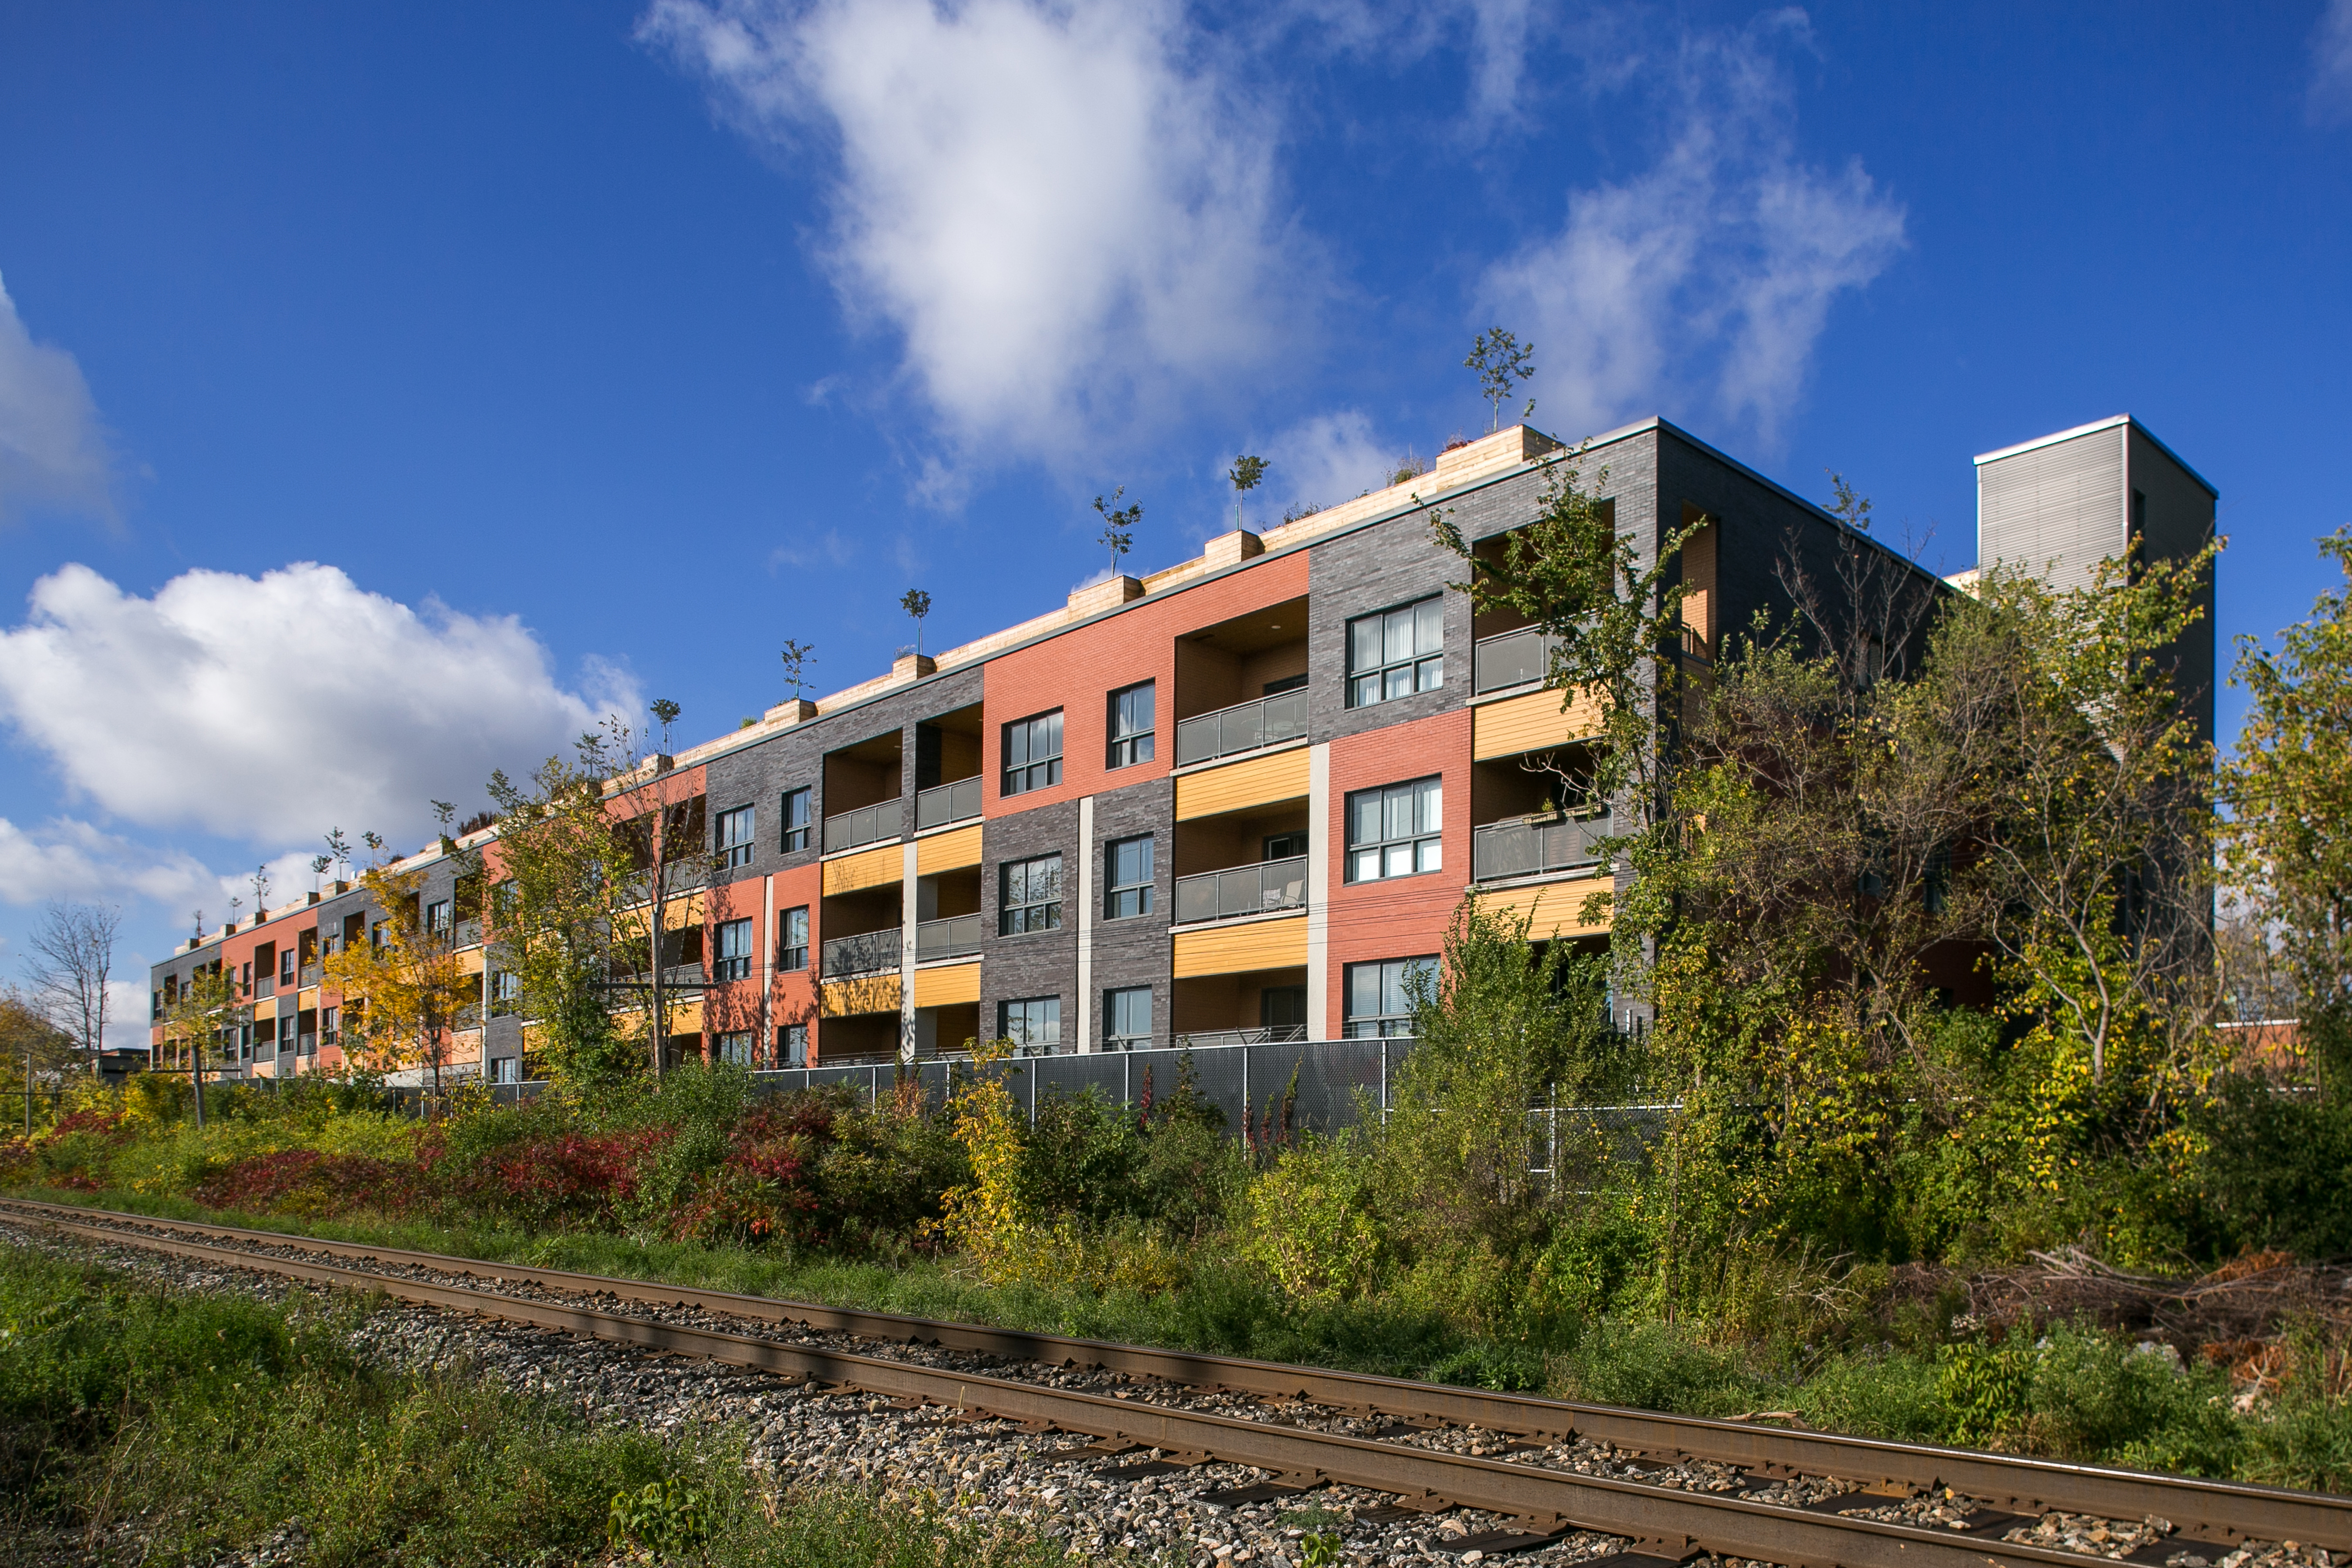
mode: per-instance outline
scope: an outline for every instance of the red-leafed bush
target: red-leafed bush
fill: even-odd
[[[331,1154],[306,1149],[294,1149],[241,1158],[206,1178],[189,1195],[206,1207],[320,1218],[362,1209],[399,1215],[415,1207],[420,1192],[420,1170],[413,1163],[352,1154]]]
[[[644,1159],[673,1136],[669,1128],[654,1128],[632,1131],[598,1134],[572,1131],[515,1142],[488,1154],[471,1173],[460,1174],[462,1195],[483,1206],[530,1224],[562,1222],[610,1226],[635,1195]]]

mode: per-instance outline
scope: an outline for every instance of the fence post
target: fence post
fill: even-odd
[[[1028,1118],[1030,1126],[1034,1129],[1036,1116],[1037,1074],[1034,1070],[1024,1069],[1028,1080]]]
[[[1130,1107],[1134,1104],[1131,1068],[1132,1064],[1132,1053],[1122,1053],[1122,1092],[1123,1103]]]

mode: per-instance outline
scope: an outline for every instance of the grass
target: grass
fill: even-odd
[[[2222,1370],[2137,1353],[2127,1338],[2060,1326],[2038,1342],[1947,1344],[1924,1329],[1895,1335],[1864,1322],[1835,1343],[1806,1345],[1782,1337],[1717,1342],[1681,1326],[1628,1318],[1601,1318],[1550,1344],[1505,1344],[1471,1335],[1432,1313],[1374,1299],[1332,1309],[1300,1306],[1231,1264],[1201,1263],[1185,1288],[1156,1296],[986,1286],[943,1262],[917,1258],[891,1266],[688,1245],[593,1232],[549,1232],[345,1220],[310,1222],[205,1211],[184,1200],[126,1193],[27,1193],[24,1194],[176,1218],[225,1220],[267,1229],[998,1326],[1502,1388],[1538,1389],[1561,1397],[1714,1417],[1787,1411],[1815,1428],[1898,1439],[1972,1446],[2327,1490],[2352,1489],[2352,1403],[2330,1389],[2346,1352],[2310,1330],[2294,1353],[2314,1374],[2292,1378],[2263,1407],[2240,1414]]]
[[[169,1293],[111,1271],[14,1248],[0,1254],[0,1553],[19,1562],[81,1535],[125,1560],[191,1560],[252,1546],[299,1519],[320,1566],[604,1562],[616,1511],[628,1516],[623,1545],[667,1549],[679,1559],[755,1568],[809,1568],[851,1562],[880,1568],[936,1568],[940,1561],[1039,1568],[1058,1556],[1044,1544],[971,1529],[841,1489],[767,1495],[742,1467],[740,1434],[669,1444],[634,1428],[591,1428],[565,1407],[511,1394],[457,1368],[429,1379],[392,1374],[354,1360],[343,1334],[370,1302],[266,1304],[242,1296]]]

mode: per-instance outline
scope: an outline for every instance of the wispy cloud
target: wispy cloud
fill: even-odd
[[[52,510],[112,520],[114,508],[107,447],[94,401],[75,357],[62,349],[35,342],[4,286],[0,283],[0,523],[36,510]]]
[[[901,341],[903,372],[953,450],[927,475],[933,487],[952,487],[959,468],[997,455],[1059,458],[1079,447],[1078,433],[1118,432],[1278,357],[1299,330],[1316,268],[1277,203],[1270,114],[1218,74],[1212,49],[1172,4],[987,0],[944,7],[921,0],[653,0],[639,32],[708,84],[722,114],[756,143],[824,172],[832,212],[826,259],[852,318],[884,326]]]
[[[190,854],[136,843],[78,819],[60,816],[28,828],[0,817],[0,903],[24,907],[53,900],[112,902],[151,901],[184,915],[210,895],[215,910],[226,910],[225,883]]]
[[[614,669],[593,667],[576,688],[557,681],[547,649],[514,617],[474,617],[428,603],[421,612],[360,588],[340,569],[305,562],[254,577],[211,571],[189,572],[140,598],[81,564],[69,564],[35,584],[27,621],[0,635],[0,709],[24,742],[47,754],[70,790],[129,822],[150,826],[188,824],[270,847],[308,840],[334,825],[412,836],[425,830],[428,797],[475,798],[492,767],[530,767],[611,711],[637,712],[636,693]]]
[[[2352,0],[2330,0],[2314,34],[2312,75],[2305,100],[2306,115],[2315,125],[2329,125],[2352,121]]]
[[[1539,422],[1568,434],[1591,433],[1641,413],[1690,405],[1728,420],[1767,449],[1778,445],[1835,300],[1877,278],[1905,244],[1905,212],[1854,161],[1835,171],[1806,163],[1794,150],[1792,95],[1776,51],[1809,43],[1801,13],[1781,12],[1739,32],[1695,35],[1685,40],[1652,110],[1675,127],[1648,168],[1628,180],[1570,190],[1562,227],[1490,269],[1481,294],[1492,319],[1514,324],[1538,347]]]
[[[1311,416],[1272,438],[1265,450],[1270,463],[1263,493],[1276,512],[1256,526],[1278,521],[1280,513],[1295,507],[1323,508],[1384,487],[1400,448],[1381,442],[1368,414],[1353,408]]]

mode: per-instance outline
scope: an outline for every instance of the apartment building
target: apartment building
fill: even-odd
[[[1472,616],[1461,563],[1432,540],[1427,510],[1441,506],[1482,551],[1534,519],[1566,447],[1523,426],[1454,447],[1421,477],[1266,530],[1227,531],[1176,567],[1080,589],[1050,613],[823,699],[780,703],[759,723],[644,766],[613,786],[617,809],[670,812],[712,856],[707,883],[679,903],[667,961],[684,987],[670,1048],[778,1068],[928,1057],[999,1036],[1042,1053],[1402,1033],[1410,966],[1432,960],[1465,893],[1528,919],[1534,940],[1601,944],[1609,926],[1585,917],[1607,807],[1560,798],[1592,714],[1541,686],[1549,658],[1542,635],[1506,612]],[[1813,505],[1661,419],[1594,437],[1579,459],[1582,481],[1644,553],[1688,521],[1707,521],[1670,566],[1685,586],[1685,658],[1703,668],[1726,630],[1789,608],[1780,566],[1794,550],[1818,582],[1832,583],[1843,525]],[[318,987],[317,956],[380,919],[361,890],[339,882],[295,905],[193,941],[153,972],[159,1015],[194,969],[217,963],[250,984],[240,1069],[265,1075],[334,1065],[338,999]],[[455,932],[483,976],[483,1005],[451,1054],[461,1069],[506,1082],[529,1074],[522,1005],[475,929]],[[424,873],[425,912],[455,900],[458,858],[439,847],[403,866]],[[485,849],[496,875],[494,827],[452,847]]]

